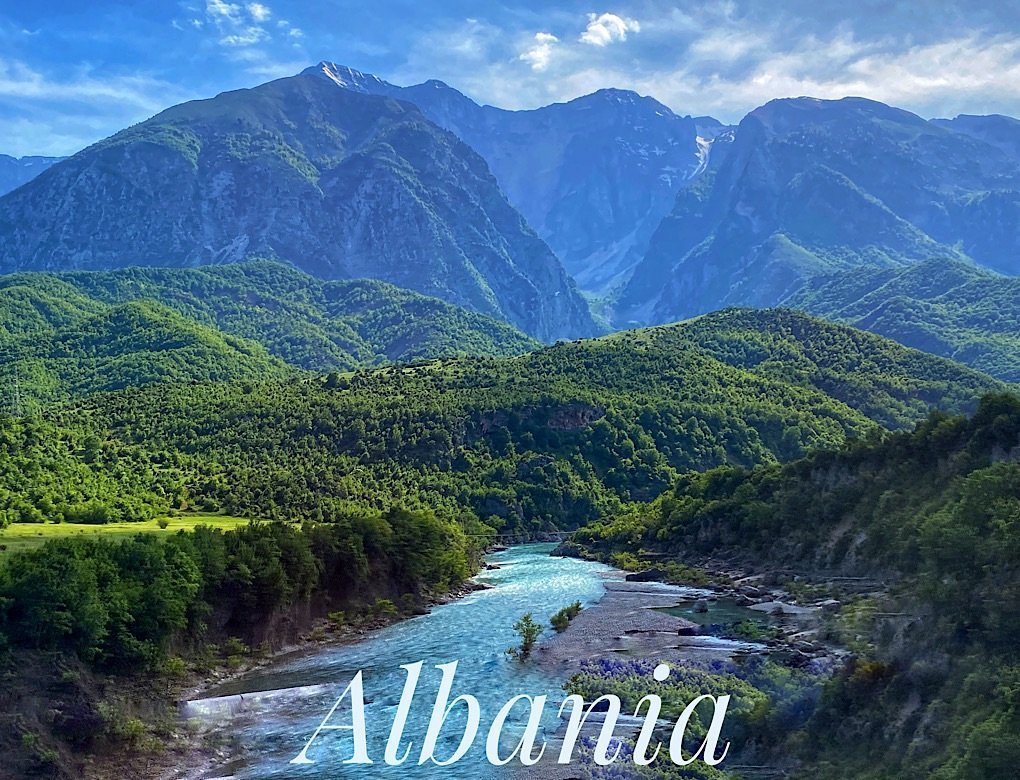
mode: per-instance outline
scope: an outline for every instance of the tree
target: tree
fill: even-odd
[[[513,628],[521,638],[520,647],[508,648],[506,652],[510,657],[522,662],[529,658],[540,635],[544,631],[543,627],[534,620],[531,612],[525,614],[513,624]]]

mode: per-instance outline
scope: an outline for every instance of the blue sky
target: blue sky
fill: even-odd
[[[532,107],[614,85],[654,96],[681,114],[710,114],[730,123],[770,98],[799,95],[833,98],[856,93],[931,116],[964,113],[1020,113],[1020,4],[1009,2],[903,2],[806,0],[669,3],[656,0],[537,2],[371,0],[367,2],[200,0],[131,3],[0,0],[0,154],[67,154],[175,103],[290,75],[322,59],[336,60],[402,85],[439,77],[479,101],[511,108]]]

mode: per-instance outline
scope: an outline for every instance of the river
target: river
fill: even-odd
[[[518,641],[511,624],[527,611],[548,628],[548,616],[576,600],[587,606],[599,601],[605,591],[604,578],[614,570],[599,563],[549,556],[552,544],[531,544],[494,554],[487,560],[500,568],[482,572],[476,579],[492,587],[381,630],[355,644],[296,656],[245,676],[210,693],[210,697],[187,705],[184,715],[217,723],[216,732],[231,743],[235,759],[218,773],[240,779],[431,777],[481,779],[507,777],[509,771],[490,766],[484,755],[484,737],[493,716],[505,702],[517,694],[546,695],[550,698],[544,725],[550,735],[557,725],[555,711],[562,700],[566,672],[543,664],[521,664],[508,658],[504,651]],[[427,726],[440,677],[435,665],[459,662],[452,697],[470,693],[480,701],[482,716],[478,739],[463,760],[443,768],[414,765]],[[308,751],[312,765],[291,764],[358,670],[363,670],[371,766],[342,766],[342,761],[351,755],[352,741],[350,731],[324,731]],[[410,760],[402,767],[387,767],[383,762],[383,751],[407,675],[400,665],[424,661],[422,676],[407,722],[404,744],[414,743]],[[458,707],[441,734],[435,756],[440,759],[451,755],[461,738],[464,708]],[[504,742],[509,752],[523,723],[508,720]],[[349,707],[338,710],[332,723],[350,724]],[[520,721],[527,714],[521,706]]]

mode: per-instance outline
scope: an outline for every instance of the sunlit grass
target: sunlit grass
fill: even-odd
[[[11,553],[29,550],[40,546],[50,539],[73,536],[102,536],[109,539],[120,540],[139,533],[171,534],[181,530],[189,531],[200,525],[209,526],[226,530],[247,524],[250,519],[218,514],[186,513],[161,519],[167,523],[166,529],[160,527],[160,519],[138,522],[129,522],[94,525],[63,523],[15,523],[0,531],[0,558]]]

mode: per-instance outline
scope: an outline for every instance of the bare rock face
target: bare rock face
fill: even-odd
[[[604,89],[577,99],[532,110],[514,111],[478,104],[451,86],[436,80],[403,88],[336,63],[323,62],[305,71],[347,91],[389,96],[413,103],[432,121],[458,136],[484,158],[506,196],[554,251],[583,290],[602,295],[625,281],[641,258],[656,227],[669,212],[680,189],[703,172],[719,125],[713,120],[679,116],[660,102],[627,90]]]
[[[617,324],[652,324],[681,319],[729,306],[776,306],[797,290],[806,280],[819,275],[856,271],[863,267],[897,268],[939,257],[974,263],[1005,274],[1020,274],[1017,224],[1020,219],[1020,124],[999,127],[990,122],[933,123],[911,113],[870,100],[850,98],[835,101],[799,98],[772,101],[748,114],[737,128],[732,147],[718,167],[680,191],[675,206],[650,239],[648,251],[620,296],[616,314]]]
[[[93,146],[50,168],[30,183],[0,199],[0,273],[21,270],[108,270],[128,266],[192,266],[238,262],[254,256],[284,260],[319,278],[377,278],[503,319],[544,341],[592,335],[597,331],[589,311],[557,258],[504,197],[483,159],[408,103],[338,88],[322,78],[306,74],[177,106]]]
[[[29,156],[17,158],[11,156],[0,154],[0,196],[5,194],[28,182],[63,158],[59,157]]]

